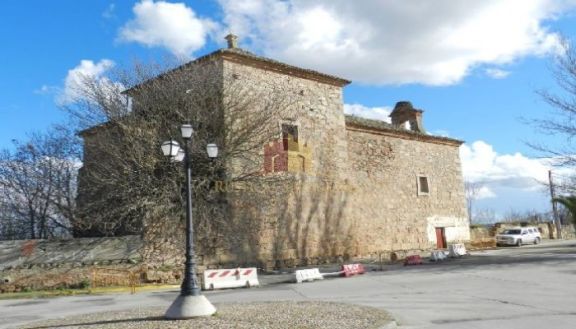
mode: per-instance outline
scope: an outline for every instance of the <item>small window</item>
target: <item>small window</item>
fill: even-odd
[[[294,125],[287,124],[283,124],[281,125],[282,133],[282,138],[284,150],[288,150],[288,145],[292,142],[298,143],[298,126]]]
[[[428,195],[429,193],[429,186],[428,177],[419,175],[417,178],[418,190],[418,195]]]
[[[298,142],[298,126],[294,125],[286,124],[282,124],[282,138],[285,139],[291,138],[292,139],[296,142]]]

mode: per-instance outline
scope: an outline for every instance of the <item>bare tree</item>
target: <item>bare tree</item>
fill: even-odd
[[[76,236],[88,236],[142,234],[152,243],[162,244],[182,233],[183,221],[183,171],[179,163],[170,163],[160,152],[160,143],[171,138],[178,140],[180,124],[191,123],[195,130],[191,147],[194,194],[194,218],[198,245],[207,253],[219,247],[226,230],[232,229],[228,219],[229,204],[224,195],[226,191],[217,185],[222,182],[235,189],[246,182],[285,179],[280,176],[262,176],[262,150],[264,145],[278,136],[278,122],[292,101],[287,93],[270,94],[266,88],[256,88],[236,76],[224,77],[218,73],[222,68],[218,62],[206,61],[197,65],[185,65],[168,71],[164,65],[148,65],[136,64],[105,79],[85,77],[83,85],[78,86],[78,99],[65,107],[85,129],[81,134],[84,139],[84,165],[80,174],[78,225],[74,228]],[[207,143],[218,143],[221,151],[217,159],[211,160],[207,157],[205,148]]]
[[[485,224],[489,223],[493,223],[497,221],[496,211],[493,209],[487,208],[489,209],[483,209],[479,211],[476,211],[476,215],[475,213],[474,218],[476,224],[484,223]]]
[[[469,222],[472,223],[474,218],[473,213],[473,207],[474,201],[478,198],[482,184],[478,182],[467,181],[464,183],[466,199],[468,216],[469,218]]]
[[[63,126],[57,126],[44,133],[34,133],[29,140],[23,143],[15,141],[15,151],[4,149],[0,155],[0,190],[3,210],[0,224],[6,238],[29,238],[34,239],[39,238],[43,239],[68,235],[72,224],[75,220],[76,175],[79,165],[80,145],[72,130]]]
[[[4,193],[0,191],[0,240],[16,240],[25,239],[29,237],[28,232],[28,226],[25,221],[21,220],[16,214],[8,201],[3,197]]]
[[[528,143],[531,147],[540,152],[545,156],[556,159],[556,164],[572,166],[576,164],[576,149],[574,143],[574,139],[576,136],[576,51],[567,40],[565,40],[562,54],[558,55],[555,60],[555,64],[552,68],[552,72],[560,92],[552,92],[548,90],[540,90],[538,93],[546,103],[550,105],[551,109],[546,118],[531,120],[527,121],[536,127],[540,132],[553,136],[560,137],[563,143],[559,145],[553,145],[534,142]]]
[[[550,212],[540,212],[536,210],[532,210],[520,211],[516,209],[511,209],[506,212],[502,218],[504,222],[524,223],[528,223],[535,224],[541,222],[549,221],[552,216]]]

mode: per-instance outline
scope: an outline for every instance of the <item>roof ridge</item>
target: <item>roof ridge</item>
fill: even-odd
[[[433,135],[405,129],[400,126],[389,123],[381,120],[375,119],[370,119],[354,115],[345,114],[345,122],[346,126],[358,126],[358,127],[371,129],[379,131],[385,131],[400,134],[440,141],[456,143],[465,143],[462,141],[457,139],[446,137]]]

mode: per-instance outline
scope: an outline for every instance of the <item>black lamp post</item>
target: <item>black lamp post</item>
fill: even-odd
[[[161,147],[164,155],[170,157],[171,162],[179,162],[184,161],[184,167],[186,174],[186,255],[184,277],[180,294],[166,312],[165,317],[169,319],[186,319],[196,317],[213,315],[216,311],[215,308],[201,292],[196,275],[196,264],[194,248],[192,212],[191,171],[191,163],[189,146],[194,131],[190,124],[185,124],[181,126],[181,135],[184,140],[184,145],[183,150],[176,141],[172,140],[164,142]],[[215,158],[219,152],[216,144],[207,144],[207,148],[208,157]]]

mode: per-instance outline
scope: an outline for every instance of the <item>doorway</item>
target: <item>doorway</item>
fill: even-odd
[[[436,229],[435,227],[436,233],[437,250],[438,249],[443,249],[447,248],[445,233],[445,228],[441,227],[437,227]]]

